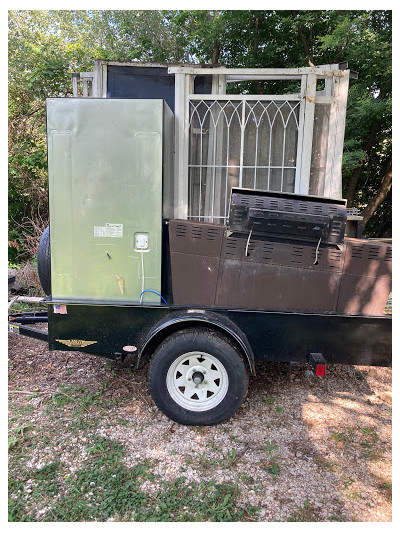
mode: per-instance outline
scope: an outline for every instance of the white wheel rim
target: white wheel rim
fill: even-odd
[[[191,411],[207,411],[217,406],[223,399],[227,393],[229,381],[227,373],[225,368],[219,360],[210,354],[203,352],[194,351],[186,353],[178,357],[169,368],[166,380],[167,388],[169,393],[176,403],[182,407]]]

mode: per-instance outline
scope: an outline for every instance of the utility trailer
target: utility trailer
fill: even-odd
[[[309,362],[317,375],[325,375],[326,364],[391,365],[391,317],[382,314],[391,287],[391,247],[386,244],[346,238],[346,202],[342,199],[329,160],[336,152],[340,137],[337,121],[344,81],[349,72],[336,66],[277,70],[205,69],[175,66],[167,71],[175,76],[175,113],[165,104],[162,82],[149,98],[115,98],[95,93],[81,98],[47,100],[50,224],[40,242],[38,257],[39,275],[47,297],[48,313],[25,313],[10,316],[9,330],[49,342],[49,350],[77,350],[119,360],[132,355],[137,368],[144,359],[149,359],[149,389],[156,404],[169,418],[183,424],[203,425],[220,423],[234,414],[246,395],[249,375],[255,374],[255,361]],[[300,95],[236,96],[223,94],[224,82],[258,78],[299,79]],[[310,121],[310,106],[310,90],[316,104],[333,107],[325,145],[312,130],[310,147],[305,140],[311,137],[306,123],[319,130],[318,120]],[[202,86],[217,94],[193,92],[197,74]],[[316,79],[325,79],[325,95],[316,96]],[[48,333],[31,326],[35,323],[48,321]],[[326,146],[325,168],[317,161]],[[92,79],[99,92],[99,79]]]

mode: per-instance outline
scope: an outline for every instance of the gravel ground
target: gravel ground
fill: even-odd
[[[147,366],[133,372],[128,360],[122,365],[78,352],[49,352],[43,342],[9,334],[9,389],[10,435],[16,435],[22,424],[32,428],[36,439],[42,439],[43,444],[30,449],[15,462],[10,450],[10,475],[18,477],[18,469],[41,469],[57,455],[73,474],[87,457],[88,430],[73,430],[69,428],[76,415],[67,407],[58,411],[56,418],[49,419],[48,408],[51,394],[69,387],[81,387],[88,391],[100,391],[103,403],[85,407],[87,425],[92,422],[92,434],[114,440],[125,446],[124,462],[128,467],[143,458],[154,460],[154,478],[145,480],[141,489],[150,495],[162,489],[164,483],[183,476],[187,483],[214,480],[218,483],[234,482],[240,490],[239,504],[257,507],[252,519],[258,521],[336,521],[391,522],[391,384],[392,370],[387,368],[328,366],[326,380],[313,376],[305,365],[293,365],[290,374],[288,365],[276,363],[257,363],[257,377],[250,379],[248,397],[233,419],[218,426],[206,427],[187,427],[171,422],[155,406],[148,392],[146,380]],[[32,504],[34,520],[40,520],[47,509],[40,502]],[[24,498],[29,503],[29,480],[22,480],[28,493]],[[10,496],[18,501],[19,492]],[[104,398],[110,407],[104,408]]]

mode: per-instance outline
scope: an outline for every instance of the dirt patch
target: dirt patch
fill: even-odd
[[[142,520],[155,519],[159,520],[326,521],[357,521],[378,522],[391,520],[391,368],[328,366],[327,379],[315,378],[306,365],[293,365],[289,375],[289,365],[274,363],[257,363],[257,376],[251,379],[247,398],[235,416],[226,423],[211,427],[187,427],[171,422],[155,406],[147,390],[147,365],[134,372],[127,361],[120,367],[114,362],[77,352],[50,352],[42,342],[9,334],[10,491],[11,519],[15,521]],[[112,489],[103,474],[107,468],[114,469],[119,491],[127,490],[127,508],[111,499]],[[89,479],[82,477],[90,464],[97,476]],[[115,459],[112,467],[107,462],[111,457]],[[135,470],[135,481],[128,475]]]

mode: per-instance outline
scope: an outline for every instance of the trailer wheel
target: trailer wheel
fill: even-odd
[[[38,249],[37,257],[38,271],[39,277],[43,290],[47,296],[51,294],[51,266],[50,243],[50,232],[49,227],[46,227],[41,237]]]
[[[210,425],[219,423],[231,417],[240,406],[246,395],[248,384],[248,375],[245,365],[238,349],[228,338],[214,331],[202,328],[179,331],[167,338],[158,348],[154,354],[149,368],[149,387],[153,400],[163,413],[171,419],[179,423],[189,425]]]

